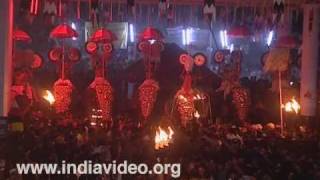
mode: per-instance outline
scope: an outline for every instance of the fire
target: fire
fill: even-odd
[[[45,90],[45,95],[42,97],[47,101],[48,101],[50,105],[53,105],[55,101],[55,99],[53,95],[49,90]]]
[[[198,119],[200,118],[200,115],[198,111],[197,110],[194,114],[194,117]]]
[[[300,109],[301,108],[299,103],[293,98],[291,100],[284,105],[282,105],[282,106],[286,112],[295,112],[297,115]]]
[[[194,95],[193,99],[196,100],[204,100],[205,98],[205,96],[201,94],[198,94]]]
[[[185,102],[189,101],[187,99],[187,98],[182,95],[179,95],[178,98]]]
[[[169,125],[168,130],[169,132],[164,131],[159,125],[157,132],[156,130],[155,143],[155,149],[158,150],[169,146],[169,142],[170,143],[172,142],[172,138],[174,134],[174,132],[170,126]]]

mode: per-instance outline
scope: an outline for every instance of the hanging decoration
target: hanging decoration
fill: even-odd
[[[194,114],[196,111],[195,105],[194,98],[196,94],[192,88],[192,80],[191,73],[193,66],[194,62],[192,57],[190,55],[186,54],[182,54],[179,59],[180,63],[184,66],[185,74],[184,81],[182,86],[180,90],[179,89],[175,96],[175,100],[180,117],[182,127],[186,127],[189,121],[190,121],[194,118]]]
[[[129,15],[135,19],[136,17],[136,9],[135,0],[127,0],[127,4],[129,12]]]
[[[250,97],[249,90],[240,86],[239,86],[232,88],[232,101],[235,106],[237,113],[238,119],[239,117],[240,122],[245,122],[245,119],[246,121],[248,116],[250,103],[251,102]]]
[[[99,9],[100,0],[89,0],[89,11],[90,19],[92,23],[92,27],[95,28],[95,27],[99,27],[100,22]]]
[[[58,14],[56,1],[54,0],[45,0],[44,2],[43,9],[43,13],[46,19],[46,22],[50,25],[54,24],[55,20],[55,16],[59,15]]]
[[[146,79],[139,87],[139,99],[141,107],[141,111],[143,116],[145,119],[149,117],[153,109],[153,107],[156,101],[157,95],[159,89],[159,85],[158,82],[152,79]]]
[[[160,56],[161,52],[164,48],[163,43],[163,37],[161,33],[157,30],[151,27],[147,27],[140,35],[139,39],[138,48],[141,53],[142,51],[146,73],[146,80],[140,85],[139,90],[139,100],[141,108],[141,113],[145,120],[150,116],[157,98],[157,94],[159,89],[159,85],[157,81],[153,79],[153,75],[157,68],[157,65],[160,61]]]
[[[24,17],[28,24],[32,24],[35,16],[34,16],[35,2],[34,0],[22,0],[24,1],[20,1],[20,5],[19,9],[22,16]]]
[[[159,17],[164,17],[166,14],[167,7],[167,3],[166,0],[159,0],[159,7],[158,5],[159,9]]]
[[[273,9],[274,13],[273,11],[273,24],[276,25],[283,22],[283,17],[284,19],[283,15],[285,10],[285,4],[284,0],[274,0]]]
[[[54,95],[54,96],[56,100],[54,104],[57,113],[63,113],[69,110],[69,107],[71,103],[71,98],[73,87],[73,86],[70,80],[60,78],[55,82],[53,87]]]
[[[96,74],[96,77],[90,86],[91,89],[95,89],[96,96],[98,101],[98,105],[101,111],[102,119],[105,120],[110,120],[111,118],[111,112],[113,97],[113,89],[111,85],[105,78],[101,77],[98,77]]]
[[[205,3],[203,9],[203,13],[206,20],[211,24],[211,21],[215,22],[216,20],[216,8],[214,0],[205,0]]]
[[[40,0],[31,0],[30,9],[30,14],[37,15],[38,11],[39,2],[38,1]]]
[[[91,35],[90,41],[86,43],[86,49],[87,53],[91,55],[92,63],[95,70],[95,80],[91,83],[90,88],[95,90],[96,97],[98,101],[98,105],[101,111],[102,120],[111,122],[112,120],[111,114],[112,114],[113,90],[111,85],[105,76],[105,67],[106,61],[108,61],[110,57],[113,50],[112,42],[117,39],[115,35],[109,30],[104,28],[100,28]]]
[[[65,66],[67,65],[71,66],[72,63],[77,62],[80,58],[80,51],[77,49],[72,47],[68,48],[63,44],[62,43],[62,47],[58,47],[52,48],[49,52],[49,59],[54,62],[61,66],[60,71],[60,76],[58,80],[54,84],[54,96],[56,99],[55,104],[55,108],[57,113],[63,113],[68,111],[71,103],[71,97],[73,89],[73,86],[70,80],[66,78],[65,71]],[[61,24],[54,28],[50,33],[50,38],[61,39],[63,43],[63,40],[67,38],[73,38],[78,36],[78,33],[67,24]]]

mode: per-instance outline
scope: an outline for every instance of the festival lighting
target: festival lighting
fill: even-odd
[[[187,45],[186,35],[186,31],[184,28],[182,31],[182,43],[183,45]]]
[[[153,39],[149,40],[150,45],[151,44],[153,44],[157,41]]]
[[[228,40],[227,31],[225,30],[220,30],[220,41],[223,49],[224,48],[229,48]]]
[[[225,45],[224,37],[224,33],[221,29],[220,34],[220,41],[223,48],[227,45]]]
[[[228,39],[227,32],[226,30],[223,31],[224,39],[224,43],[227,48],[229,47],[228,43]]]
[[[270,31],[267,38],[267,45],[270,46],[272,42],[274,34],[274,31]]]
[[[130,24],[129,27],[130,38],[130,42],[133,43],[134,41],[134,35],[135,37],[134,32],[135,34],[133,24]]]
[[[72,29],[77,30],[76,24],[73,22],[71,24]],[[78,38],[74,37],[73,36],[72,40],[76,40]]]
[[[182,32],[182,44],[185,45],[190,45],[192,41],[193,37],[193,28],[185,28],[187,29],[183,29]]]
[[[192,41],[193,31],[193,29],[192,28],[188,28],[186,31],[186,35],[187,45],[190,45]]]
[[[230,47],[230,52],[233,52],[234,50],[234,44],[231,44]]]

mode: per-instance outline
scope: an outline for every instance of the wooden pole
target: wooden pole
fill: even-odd
[[[281,134],[283,137],[284,125],[283,112],[282,107],[283,103],[282,98],[282,82],[281,71],[278,71],[279,85],[279,95],[280,111],[280,122],[281,130]]]
[[[7,116],[10,109],[10,91],[12,79],[12,62],[13,34],[13,19],[14,5],[12,0],[1,0],[0,3],[0,17],[1,27],[2,33],[0,33],[0,60],[1,58],[0,65],[0,116]]]

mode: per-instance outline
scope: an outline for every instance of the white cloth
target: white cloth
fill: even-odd
[[[43,13],[53,14],[57,14],[57,7],[55,2],[53,1],[49,2],[48,0],[46,2],[45,0],[43,11]]]
[[[167,8],[167,6],[166,2],[159,2],[159,8],[160,12],[165,12]]]
[[[216,20],[216,8],[212,3],[210,6],[207,4],[206,4],[203,9],[204,16],[205,15],[212,15],[212,21],[215,22]]]
[[[284,0],[274,0],[274,3],[279,4],[283,3],[284,5]]]
[[[216,8],[213,4],[209,6],[209,5],[206,4],[204,7],[203,12],[205,14],[216,14]]]

